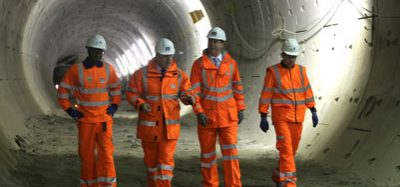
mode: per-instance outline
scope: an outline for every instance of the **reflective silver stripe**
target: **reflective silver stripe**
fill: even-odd
[[[71,90],[75,90],[77,88],[75,87],[70,85],[63,82],[61,82],[59,86],[71,91]]]
[[[244,94],[244,91],[242,90],[238,90],[234,89],[233,92],[239,94]]]
[[[148,171],[154,173],[152,172],[156,172],[158,169],[158,167],[153,167],[155,168],[148,168]]]
[[[102,63],[105,65],[106,75],[106,83],[108,83],[110,78],[110,65],[107,63]],[[109,86],[110,88],[110,85]]]
[[[306,98],[305,103],[307,103],[314,102],[314,100],[315,102],[314,97],[309,97],[311,98]]]
[[[65,94],[58,93],[57,96],[57,98],[62,99],[69,99],[69,93],[65,93]]]
[[[136,104],[137,100],[139,97],[137,96],[133,96],[130,101],[131,101],[132,104]]]
[[[147,66],[143,68],[142,77],[143,93],[146,95],[148,91],[148,87],[147,72]]]
[[[301,81],[301,85],[304,89],[305,84],[304,83],[303,69],[303,68],[300,64],[299,66],[300,72]]]
[[[233,81],[232,84],[235,85],[242,85],[244,84],[240,81]]]
[[[156,126],[156,122],[154,121],[140,120],[139,121],[139,125],[142,125],[152,127]]]
[[[150,100],[155,101],[159,101],[160,100],[159,96],[144,96],[144,98]]]
[[[294,104],[294,101],[286,99],[272,99],[272,103],[275,104]],[[297,103],[301,102],[302,101],[297,101]]]
[[[272,104],[290,104],[295,105],[295,101],[290,100],[286,99],[272,99]],[[298,105],[303,105],[307,102],[308,103],[314,101],[314,100],[313,96],[312,98],[308,98],[305,100],[297,100],[296,103]]]
[[[121,82],[119,79],[116,83],[108,84],[108,88],[112,88],[110,89],[117,88],[121,83]]]
[[[167,175],[156,175],[158,176],[154,176],[153,179],[154,180],[172,180],[173,176]]]
[[[201,154],[201,158],[210,158],[215,155],[216,155],[216,154],[215,150],[214,152],[206,153]]]
[[[274,88],[264,87],[263,90],[263,92],[272,92],[276,90],[273,90],[277,88]]]
[[[164,170],[173,171],[174,167],[170,165],[166,165],[162,164],[158,166],[159,169]]]
[[[280,172],[279,175],[281,178],[284,177],[296,177],[296,172]]]
[[[296,184],[296,180],[291,178],[288,178],[286,179],[282,182],[279,183],[279,187],[283,187],[289,183],[293,183]]]
[[[156,167],[152,168],[148,168],[148,171],[151,172],[156,172],[158,169],[163,170],[173,171],[174,167],[170,165],[167,165],[161,164]]]
[[[275,138],[279,139],[277,140],[284,139],[284,136],[278,136]]]
[[[281,78],[279,70],[276,64],[275,66],[273,66],[275,73],[276,78],[278,86],[278,89],[282,89],[281,80]]]
[[[107,106],[109,105],[109,101],[83,101],[77,100],[77,102],[79,105],[86,106]]]
[[[201,85],[200,81],[199,83],[196,83],[192,85],[192,87],[188,90],[193,90],[201,86]]]
[[[111,183],[116,183],[117,182],[116,178],[112,177],[109,178],[105,177],[98,177],[97,180],[98,182]]]
[[[168,125],[179,124],[180,122],[180,120],[165,120],[167,126]]]
[[[201,97],[204,99],[218,102],[223,102],[233,97],[233,95],[231,92],[230,94],[223,97],[219,97],[207,95]]]
[[[137,93],[139,91],[135,88],[132,88],[128,87],[127,91]]]
[[[238,156],[236,155],[226,155],[225,157],[225,154],[222,158],[224,159],[222,160],[238,160]]]
[[[270,104],[271,103],[271,99],[261,99],[260,102],[262,104]]]
[[[201,162],[201,167],[206,168],[210,168],[214,165],[216,165],[217,161],[218,160],[214,160],[209,163]]]
[[[231,85],[230,84],[225,87],[220,88],[214,87],[212,87],[204,86],[204,88],[210,91],[215,92],[224,92],[232,89]]]
[[[202,82],[204,86],[204,87],[208,87],[207,73],[205,69],[203,67],[202,69]]]
[[[274,89],[274,92],[278,92],[278,93],[280,92],[284,94],[287,94],[295,92],[296,93],[300,93],[305,92],[305,89],[303,88],[295,88],[293,89],[284,89],[278,90],[280,89]]]
[[[304,88],[304,91],[307,91],[308,89],[312,89],[311,88],[310,84]]]
[[[178,99],[178,95],[165,94],[161,96],[163,97],[161,98],[166,99]]]
[[[83,67],[84,69],[83,63],[79,63],[81,64],[78,64],[78,72],[79,82],[81,87],[84,87],[84,78]]]
[[[92,180],[88,180],[80,179],[81,184],[88,185],[92,185],[97,183],[97,180],[96,179]]]
[[[230,149],[236,149],[236,144],[224,144],[226,145],[221,145],[221,149],[223,150]]]
[[[121,95],[121,91],[119,90],[115,90],[117,91],[111,91],[110,94],[112,96],[116,96]]]
[[[300,88],[290,89],[286,89],[270,88],[265,88],[264,87],[263,92],[270,92],[281,93],[285,94],[294,93],[292,92],[298,93],[305,92],[306,90],[311,88],[309,84],[306,88]]]
[[[107,91],[107,89],[105,88],[84,88],[80,87],[79,90],[81,93],[88,94],[104,93],[108,92]]]

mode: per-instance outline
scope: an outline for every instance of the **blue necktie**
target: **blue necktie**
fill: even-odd
[[[215,65],[216,66],[219,68],[220,62],[219,64],[219,59],[217,57],[213,57],[213,62]]]

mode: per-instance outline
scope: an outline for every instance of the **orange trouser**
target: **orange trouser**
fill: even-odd
[[[172,187],[171,182],[173,177],[174,161],[174,155],[176,147],[177,141],[176,139],[168,140],[164,138],[159,142],[154,142],[142,141],[142,145],[144,153],[144,161],[147,168],[147,187]]]
[[[301,138],[302,128],[302,123],[278,122],[274,122],[274,126],[276,134],[277,140],[276,147],[279,152],[279,160],[278,165],[275,169],[273,173],[272,180],[276,183],[281,187],[296,187],[297,178],[296,176],[295,155]]]
[[[242,187],[240,176],[241,178],[238,156],[238,152],[236,147],[238,139],[238,126],[227,127],[221,128],[203,128],[200,124],[198,127],[198,133],[201,149],[201,168],[203,179],[202,183],[204,187],[218,187],[219,185],[216,148],[216,144],[217,134],[219,137],[219,141],[223,158],[224,183],[226,187]]]
[[[112,121],[107,122],[93,123],[84,123],[80,122],[78,123],[79,133],[79,154],[81,162],[81,187],[95,187],[116,186],[116,175],[113,158],[114,146],[112,142]],[[97,159],[95,152],[97,147]]]

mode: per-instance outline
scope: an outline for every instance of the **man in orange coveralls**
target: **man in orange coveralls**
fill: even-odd
[[[95,34],[88,41],[86,47],[88,52],[88,56],[82,63],[74,64],[68,71],[64,77],[58,90],[58,101],[62,108],[74,119],[78,121],[79,141],[79,154],[81,162],[81,187],[116,186],[116,175],[113,158],[114,146],[112,142],[112,117],[117,109],[121,99],[121,85],[113,67],[109,64],[101,61],[103,54],[106,49],[106,42],[101,35]],[[78,108],[76,110],[69,100],[70,96],[75,97]],[[97,147],[97,159],[95,151]]]
[[[261,120],[260,127],[262,131],[267,132],[269,125],[267,119],[268,109],[271,104],[272,108],[272,120],[275,128],[277,141],[276,146],[279,152],[279,160],[278,165],[275,169],[272,178],[278,187],[296,187],[297,178],[296,175],[295,156],[301,136],[302,129],[306,108],[309,108],[312,113],[313,128],[318,125],[318,119],[315,107],[315,103],[313,94],[306,71],[305,67],[295,64],[296,58],[300,53],[300,47],[298,43],[295,39],[289,38],[284,41],[281,55],[283,59],[280,63],[267,68],[266,75],[264,81],[264,86],[261,94],[259,106],[259,112],[261,115]]]
[[[139,111],[139,117],[137,127],[137,137],[142,140],[142,145],[144,152],[144,161],[147,168],[147,187],[170,187],[173,176],[174,162],[174,153],[176,148],[177,140],[180,134],[180,109],[179,98],[186,105],[195,103],[196,98],[189,89],[191,86],[188,77],[184,71],[178,68],[176,62],[173,58],[175,51],[174,44],[166,38],[161,38],[156,45],[156,57],[151,60],[148,65],[135,72],[130,79],[127,94],[127,100],[133,107]]]
[[[207,36],[208,40],[208,46],[203,55],[194,62],[191,73],[191,82],[193,86],[193,91],[200,96],[200,103],[194,104],[194,110],[198,117],[199,124],[198,127],[198,133],[201,149],[201,168],[203,180],[203,186],[210,187],[215,187],[219,186],[216,149],[215,149],[217,137],[219,136],[219,141],[223,157],[224,183],[227,187],[235,187],[242,186],[237,147],[238,135],[238,124],[240,124],[244,117],[243,113],[245,109],[245,105],[243,91],[243,86],[241,81],[237,63],[227,52],[223,50],[226,39],[225,33],[220,27],[214,27],[209,32]]]

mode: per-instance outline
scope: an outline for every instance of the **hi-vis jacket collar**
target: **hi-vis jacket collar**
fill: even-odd
[[[284,64],[282,60],[280,63],[281,66],[287,69],[290,69],[294,68],[295,64],[294,62],[293,65],[290,67],[288,67],[285,63]]]
[[[83,66],[84,64],[85,69],[89,69],[95,66],[100,67],[104,66],[103,65],[103,62],[102,61],[94,62],[96,63],[90,62],[88,58],[86,58],[83,62]]]
[[[156,74],[160,76],[161,76],[161,73],[157,63],[156,62],[154,58],[149,62],[148,67],[148,73],[153,74],[153,75]],[[176,75],[178,70],[178,67],[176,63],[175,58],[168,68],[165,74],[165,76],[169,76]]]
[[[203,60],[202,66],[204,67],[202,68],[209,69],[218,69],[212,61],[212,57],[207,55],[208,59],[209,60]],[[227,52],[223,51],[222,54],[223,57],[221,63],[221,67],[224,63],[225,62],[231,60],[231,56]]]

